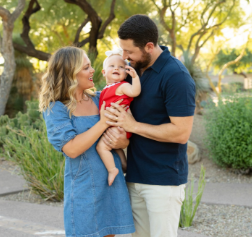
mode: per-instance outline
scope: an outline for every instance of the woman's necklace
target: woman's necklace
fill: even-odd
[[[87,96],[84,92],[84,98],[80,99],[82,100],[77,100],[78,104],[79,103],[82,101],[88,101],[89,100],[89,96]]]

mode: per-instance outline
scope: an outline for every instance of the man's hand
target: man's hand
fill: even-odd
[[[114,121],[115,122],[107,121],[107,123],[111,126],[120,127],[124,129],[125,131],[134,133],[137,123],[133,116],[132,115],[130,110],[129,108],[127,112],[119,105],[114,103],[111,103],[111,107],[105,109],[110,112],[109,113],[105,113],[105,116],[110,119]]]
[[[103,134],[102,138],[105,144],[112,148],[113,149],[123,149],[125,148],[129,145],[129,141],[126,137],[126,133],[124,129],[120,127],[111,127],[106,130],[107,131]]]

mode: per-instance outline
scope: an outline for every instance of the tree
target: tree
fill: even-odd
[[[57,25],[61,24],[62,28],[61,27],[60,31],[54,29],[54,33],[61,41],[61,31],[62,31],[67,40],[67,44],[63,43],[66,45],[75,45],[78,47],[82,47],[87,44],[89,44],[89,53],[93,53],[96,57],[98,53],[97,48],[97,41],[104,37],[104,33],[107,27],[115,17],[114,11],[116,0],[111,0],[110,5],[108,16],[104,22],[95,9],[88,1],[84,0],[64,0],[67,4],[62,4],[62,2],[56,1],[52,3],[49,1],[44,1],[43,3],[47,9],[46,13],[54,15],[54,20]],[[15,43],[14,46],[17,51],[23,52],[30,56],[37,58],[41,60],[47,61],[51,53],[49,53],[36,49],[30,37],[30,33],[31,29],[30,24],[30,17],[42,9],[38,0],[30,0],[29,5],[22,20],[23,26],[23,31],[20,35],[27,46],[23,46]],[[69,8],[69,3],[78,6],[82,11],[82,21],[77,28],[75,23],[75,37],[71,39],[68,32],[67,25],[70,20],[71,22],[71,16],[73,12],[69,12]],[[88,36],[81,40],[80,39],[81,34],[82,30],[89,22],[91,24],[90,33],[89,31]],[[56,18],[58,10],[59,9],[68,13],[67,17],[64,23],[61,22],[61,19]],[[100,6],[105,3],[100,1],[96,4],[96,9],[98,4]],[[51,27],[55,28],[52,23]],[[52,37],[48,35],[47,38]],[[83,13],[85,17],[83,17]]]
[[[212,80],[209,75],[210,68],[212,67],[214,61],[219,53],[223,47],[230,39],[223,38],[225,39],[218,41],[217,40],[216,42],[214,38],[212,38],[209,43],[211,44],[210,52],[210,56],[204,61],[206,61],[205,70],[205,74],[208,80],[209,84],[211,88],[215,93],[217,96],[218,98],[219,94],[219,93],[216,88],[212,81]]]
[[[238,61],[236,63],[229,66],[230,69],[233,73],[242,75],[244,78],[248,78],[247,77],[246,73],[250,71],[251,71],[252,63],[252,51],[247,48],[244,51],[244,56]],[[240,50],[234,49],[235,48],[231,49],[230,48],[228,49],[222,49],[216,56],[215,60],[213,61],[213,65],[217,68],[219,69],[225,64],[228,62],[232,61],[233,59],[238,57],[240,54]]]
[[[226,69],[232,65],[237,64],[243,57],[245,53],[245,51],[247,47],[250,40],[249,36],[248,35],[248,39],[240,54],[234,59],[233,60],[226,63],[225,63],[221,69],[218,74],[218,89],[219,95],[220,97],[221,90],[221,86],[222,74],[224,71]]]
[[[13,13],[9,13],[11,12],[5,8],[0,6],[0,16],[2,20],[3,24],[3,36],[0,35],[0,39],[1,53],[4,59],[4,68],[3,72],[0,77],[0,116],[4,114],[5,108],[9,95],[12,82],[16,66],[15,62],[14,51],[12,40],[12,34],[14,26],[15,21],[21,13],[25,6],[25,0],[19,0],[16,8]]]
[[[192,62],[194,63],[199,55],[201,49],[211,37],[216,34],[220,34],[220,30],[226,24],[233,26],[238,24],[238,22],[243,23],[242,18],[243,12],[239,5],[239,0],[204,0],[200,1],[166,0],[162,0],[160,4],[154,0],[152,1],[158,11],[159,16],[159,20],[165,32],[168,33],[168,40],[165,42],[171,45],[171,51],[174,56],[176,56],[176,51],[178,48],[183,52],[191,53]],[[162,36],[162,40],[165,41],[166,34]]]

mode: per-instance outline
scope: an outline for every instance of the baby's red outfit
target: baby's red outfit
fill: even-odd
[[[129,106],[133,98],[126,95],[121,95],[119,96],[115,94],[117,88],[124,83],[129,83],[125,81],[123,81],[121,82],[113,83],[113,84],[105,86],[100,95],[99,105],[99,109],[100,111],[103,101],[107,102],[106,103],[106,107],[110,107],[112,101],[114,103],[118,101],[119,100],[123,99],[123,101],[119,104]],[[128,140],[131,137],[132,133],[126,132]]]

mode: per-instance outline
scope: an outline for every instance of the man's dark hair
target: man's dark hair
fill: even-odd
[[[124,40],[131,39],[133,40],[135,46],[141,48],[141,49],[145,47],[145,46],[148,42],[152,42],[155,46],[157,45],[158,37],[158,30],[156,25],[149,17],[145,15],[138,14],[132,16],[125,21],[120,27],[118,31],[118,35],[120,39]]]

